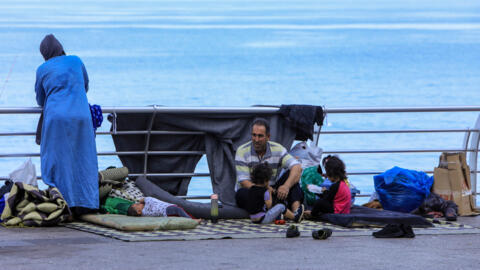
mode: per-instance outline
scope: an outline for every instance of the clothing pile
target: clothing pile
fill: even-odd
[[[123,199],[137,203],[141,198],[146,197],[143,193],[136,185],[134,181],[128,179],[124,181],[122,186],[113,188],[112,189],[108,195],[110,197]]]
[[[444,199],[437,194],[432,192],[422,204],[416,209],[411,213],[421,215],[427,217],[437,218],[438,217],[445,217],[449,221],[457,221],[458,207],[456,203],[452,201]]]
[[[99,196],[101,201],[104,198],[109,195],[113,188],[118,188],[122,187],[128,175],[129,171],[127,167],[116,168],[114,167],[110,167],[105,170],[99,172]]]
[[[66,202],[57,188],[50,188],[46,190],[40,190],[36,187],[20,182],[16,182],[13,186],[11,190],[2,213],[1,218],[6,226],[52,226],[66,220],[71,214]]]

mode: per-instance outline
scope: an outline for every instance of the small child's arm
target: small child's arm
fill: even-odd
[[[266,195],[268,192],[268,197],[265,201],[265,204],[268,210],[269,209],[272,207],[272,194],[271,190],[267,190]]]

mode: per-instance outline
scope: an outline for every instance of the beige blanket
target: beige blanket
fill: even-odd
[[[198,224],[198,222],[192,219],[180,217],[136,217],[112,214],[90,214],[81,216],[81,220],[88,222],[124,231],[141,231],[164,230],[183,230],[195,228]]]

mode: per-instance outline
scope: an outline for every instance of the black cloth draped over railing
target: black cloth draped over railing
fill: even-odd
[[[236,174],[234,162],[236,148],[251,139],[251,124],[255,118],[260,117],[267,119],[270,123],[271,140],[280,143],[289,150],[296,136],[296,129],[280,113],[266,114],[256,114],[242,113],[238,114],[201,113],[183,113],[179,114],[169,113],[152,113],[117,113],[115,119],[110,114],[109,121],[115,121],[116,131],[140,131],[148,130],[153,116],[152,131],[197,131],[206,133],[201,135],[181,134],[151,134],[147,150],[152,151],[205,151],[212,184],[213,192],[219,194],[219,199],[226,205],[235,205],[235,196]],[[147,173],[193,173],[202,155],[148,155],[147,166]],[[128,135],[112,134],[113,140],[117,151],[144,151],[147,143],[147,135],[143,134]],[[186,195],[191,177],[154,177],[147,177],[163,189],[174,195]],[[119,155],[124,166],[128,167],[130,174],[144,173],[144,155]],[[312,121],[312,131],[314,122]]]

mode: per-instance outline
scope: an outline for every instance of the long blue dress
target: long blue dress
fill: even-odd
[[[90,110],[86,94],[88,87],[88,77],[85,67],[78,56],[57,56],[50,59],[37,68],[35,88],[37,103],[44,108],[44,119],[42,128],[41,149],[41,166],[42,178],[45,184],[58,188],[64,197],[69,207],[81,207],[93,209],[99,209],[98,176],[98,169],[96,145]]]

